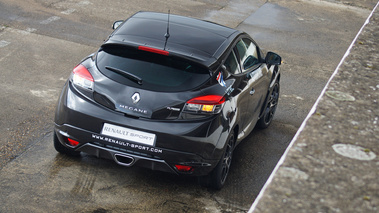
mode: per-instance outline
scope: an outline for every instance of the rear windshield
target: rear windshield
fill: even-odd
[[[139,50],[127,48],[119,45],[104,46],[97,54],[97,68],[106,76],[117,82],[130,86],[154,91],[171,92],[190,90],[199,86],[206,82],[210,77],[209,71],[203,67],[189,62],[185,60]],[[122,72],[128,73],[124,75]]]

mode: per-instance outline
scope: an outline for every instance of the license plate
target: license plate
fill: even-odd
[[[121,139],[129,141],[143,144],[153,146],[155,145],[155,141],[156,135],[154,134],[144,132],[127,128],[105,123],[102,129],[101,134]]]

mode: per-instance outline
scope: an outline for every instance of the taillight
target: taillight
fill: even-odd
[[[214,113],[218,113],[221,111],[223,103],[225,102],[225,98],[223,96],[215,95],[208,95],[204,96],[200,96],[192,99],[188,101],[187,102],[185,106],[185,111],[194,112]]]
[[[74,85],[79,86],[86,89],[91,90],[93,90],[94,82],[94,80],[92,76],[85,66],[81,65],[76,66],[73,71],[73,76],[72,80]]]

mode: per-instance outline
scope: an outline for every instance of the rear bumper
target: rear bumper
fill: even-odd
[[[67,84],[63,90],[58,103],[55,120],[55,132],[59,140],[63,145],[76,151],[80,151],[103,158],[110,159],[124,166],[140,166],[156,170],[178,174],[195,175],[204,175],[209,173],[217,164],[221,156],[228,133],[220,124],[220,116],[215,116],[206,120],[190,122],[160,121],[155,121],[125,117],[122,113],[112,111],[97,104],[85,98],[79,94]],[[154,146],[145,145],[100,134],[104,123],[108,123],[149,133],[156,135],[156,142]],[[176,169],[175,165],[183,165],[192,166],[195,170],[188,172],[181,172]],[[67,146],[67,137],[79,142],[79,146],[73,147]]]
[[[103,146],[96,145],[92,143],[87,143],[76,150],[90,154],[101,158],[109,159],[113,160],[120,165],[129,167],[134,165],[139,166],[145,167],[150,169],[173,173],[179,173],[162,159],[156,159],[149,157],[145,157],[140,155],[127,153],[125,152],[119,151]]]
[[[183,152],[137,144],[93,133],[70,126],[65,125],[61,126],[55,125],[55,134],[57,135],[58,139],[63,145],[76,151],[80,151],[101,158],[113,160],[120,165],[129,167],[134,166],[140,166],[154,170],[178,174],[192,175],[196,176],[208,174],[214,167],[217,164],[218,160],[204,159],[194,153]],[[195,170],[188,172],[181,172],[176,169],[175,165],[183,165],[192,166]],[[73,138],[81,142],[76,148],[72,147],[67,144],[67,138]]]

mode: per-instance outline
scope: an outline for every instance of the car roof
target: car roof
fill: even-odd
[[[168,51],[170,54],[182,56],[197,62],[209,67],[217,61],[217,60],[228,47],[231,42],[242,32],[231,28],[214,23],[197,19],[176,15],[169,15],[169,26],[168,23],[168,14],[152,12],[139,12],[126,20],[110,37],[106,43],[122,43],[126,45],[137,46],[141,45]],[[169,27],[169,37],[166,42],[167,27]]]

